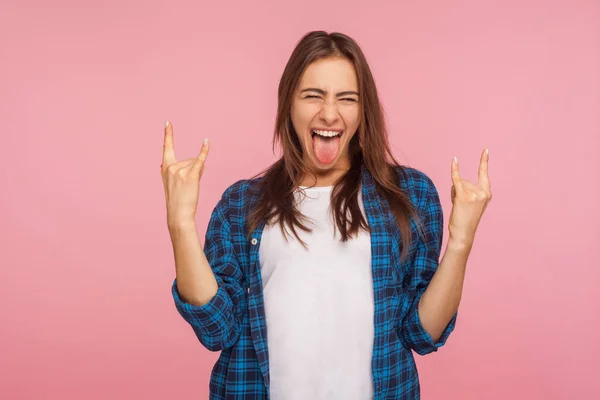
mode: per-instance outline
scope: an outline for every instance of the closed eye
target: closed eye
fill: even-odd
[[[343,98],[339,100],[347,101],[356,102],[357,100],[353,98]],[[305,99],[312,98],[319,98],[319,96],[311,95],[309,95],[305,97]]]

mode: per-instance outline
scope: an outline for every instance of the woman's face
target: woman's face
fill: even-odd
[[[350,141],[357,131],[360,121],[361,108],[359,104],[358,82],[353,64],[345,58],[328,58],[315,61],[308,66],[301,77],[294,94],[291,106],[291,119],[303,149],[304,164],[317,175],[322,175],[335,170],[346,170],[350,167],[349,150]]]

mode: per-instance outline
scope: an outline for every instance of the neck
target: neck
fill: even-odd
[[[300,185],[303,186],[314,186],[318,187],[325,186],[333,186],[348,170],[350,166],[336,166],[333,168],[325,171],[314,168],[310,168],[312,173],[306,174],[302,179]]]

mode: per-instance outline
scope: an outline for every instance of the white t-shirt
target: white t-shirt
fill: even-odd
[[[272,400],[367,400],[373,397],[371,367],[374,333],[374,313],[370,234],[361,229],[358,236],[343,244],[339,239],[339,232],[334,231],[334,221],[329,210],[332,187],[314,187],[295,192],[300,212],[312,220],[308,225],[314,232],[309,233],[296,229],[308,247],[306,251],[293,235],[285,241],[278,224],[265,226],[259,250],[261,272],[264,292],[270,371],[270,394]],[[359,205],[364,214],[362,199],[359,192]]]

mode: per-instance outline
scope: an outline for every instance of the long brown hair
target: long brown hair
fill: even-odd
[[[285,226],[289,227],[296,238],[304,245],[296,230],[311,231],[304,223],[305,218],[295,206],[294,192],[300,184],[302,177],[312,172],[304,165],[302,146],[292,124],[290,113],[293,94],[305,69],[313,62],[323,58],[342,57],[353,63],[357,75],[362,117],[357,133],[349,143],[350,169],[335,183],[332,194],[332,210],[336,227],[340,233],[342,241],[346,241],[361,229],[371,231],[359,208],[358,195],[361,179],[361,166],[366,167],[374,179],[378,193],[385,197],[398,224],[402,239],[402,260],[407,257],[412,237],[411,233],[410,216],[419,222],[419,218],[408,196],[398,185],[399,177],[395,168],[401,167],[390,151],[384,116],[373,77],[365,57],[357,43],[350,37],[341,33],[327,33],[323,31],[313,31],[305,35],[298,43],[291,55],[282,75],[278,90],[278,105],[273,142],[273,151],[279,143],[283,151],[282,157],[269,167],[255,176],[263,175],[258,186],[259,198],[250,212],[248,223],[248,236],[257,228],[261,220],[279,223],[282,233],[286,237]]]

